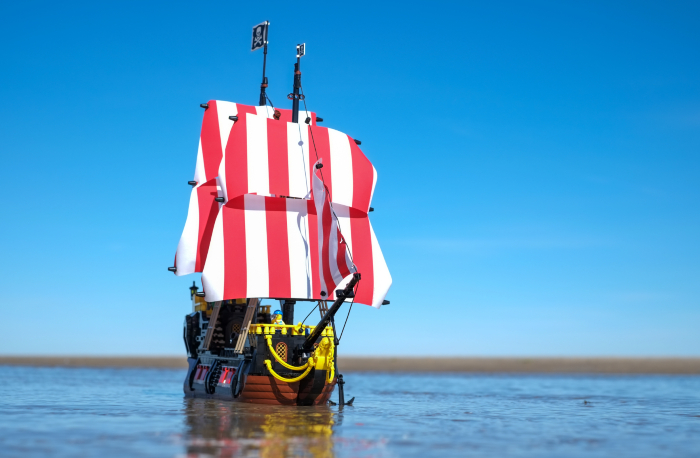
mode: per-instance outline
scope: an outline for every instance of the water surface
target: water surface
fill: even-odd
[[[346,373],[346,397],[357,396],[354,407],[272,407],[182,398],[182,370],[40,368],[0,367],[0,376],[5,382],[0,397],[0,456],[194,457],[198,456],[325,457],[347,457],[506,456],[529,457],[629,456],[670,457],[700,456],[700,376],[521,376]]]

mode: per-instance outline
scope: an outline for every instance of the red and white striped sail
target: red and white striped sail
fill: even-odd
[[[215,182],[231,130],[234,123],[228,116],[243,116],[247,113],[266,118],[273,118],[275,109],[268,106],[251,106],[229,102],[212,100],[208,102],[203,120],[194,179],[199,184],[192,191],[186,224],[176,254],[175,266],[177,275],[184,275],[195,272],[201,272],[208,252],[211,231],[221,205],[214,201],[217,182]],[[284,109],[277,109],[281,113],[280,122],[292,121],[292,110]],[[305,120],[308,115],[313,126],[316,122],[316,113],[303,111],[299,112],[300,119]]]
[[[274,120],[271,107],[256,107],[211,100],[205,112],[195,174],[198,185],[192,190],[188,215],[176,256],[177,276],[200,271],[207,301],[256,297],[263,298],[334,299],[336,289],[343,288],[355,270],[362,275],[354,301],[380,307],[391,284],[391,277],[367,216],[377,178],[376,170],[350,137],[338,131],[316,126],[316,114],[300,112],[300,123],[291,123],[291,110],[281,110],[280,120]],[[322,172],[326,187],[312,192],[316,160],[324,164]],[[224,197],[228,202],[224,205],[215,201],[215,197]],[[307,116],[311,118],[311,126],[302,122]],[[237,122],[229,121],[229,116],[238,116]],[[328,190],[329,200],[321,195]]]
[[[312,170],[313,198],[317,215],[319,254],[319,273],[321,288],[321,296],[326,296],[328,292],[333,292],[344,278],[357,271],[353,263],[345,241],[342,237],[338,224],[338,220],[332,211],[326,188],[318,175],[317,165],[323,164],[319,159]]]
[[[194,179],[197,183],[204,183],[216,177],[219,171],[219,166],[228,142],[230,131],[235,122],[228,118],[234,116],[242,117],[247,113],[253,114],[267,118],[273,118],[275,109],[268,106],[251,106],[224,101],[212,100],[207,103],[204,114],[197,157]],[[298,118],[303,121],[310,116],[312,125],[316,125],[316,113],[308,112],[301,110]],[[280,122],[289,122],[292,118],[292,110],[278,109],[281,113]]]
[[[226,200],[245,194],[255,194],[269,196],[285,196],[309,199],[313,164],[318,159],[323,160],[325,182],[329,189],[331,202],[368,212],[377,178],[376,170],[360,150],[355,141],[345,134],[332,129],[285,122],[251,114],[247,114],[238,117],[232,128],[219,171],[223,193]]]
[[[180,276],[202,271],[209,249],[209,245],[215,221],[221,204],[214,200],[220,193],[220,187],[216,184],[218,179],[214,178],[192,189],[187,219],[178,246],[175,259],[176,275]]]
[[[202,275],[202,280],[207,302],[250,297],[308,299],[335,299],[334,291],[325,297],[320,294],[323,289],[321,285],[318,222],[314,200],[271,197],[247,194],[233,199],[221,208],[215,223],[209,251]],[[352,251],[355,266],[362,276],[354,302],[380,307],[391,284],[391,277],[366,213],[353,208],[333,204],[345,241]],[[341,288],[350,280],[349,275],[337,286]],[[345,253],[341,253],[340,260],[346,262]]]

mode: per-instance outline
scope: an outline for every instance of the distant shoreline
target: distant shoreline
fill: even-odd
[[[473,373],[534,374],[538,373],[555,374],[637,374],[700,375],[700,357],[692,358],[667,357],[471,357],[422,358],[418,357],[375,357],[341,356],[338,362],[342,372],[364,372]],[[187,365],[186,358],[169,356],[158,357],[148,356],[139,357],[95,356],[0,356],[0,366],[115,368],[185,369]]]

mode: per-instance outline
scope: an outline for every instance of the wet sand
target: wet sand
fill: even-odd
[[[464,357],[442,358],[380,357],[341,356],[338,361],[340,369],[344,372],[415,372],[420,373],[439,372],[488,373],[508,373],[521,374],[525,373],[600,374],[700,374],[700,358],[618,357],[568,357]],[[0,365],[54,367],[100,367],[123,368],[187,368],[186,358],[169,356],[159,357],[122,357],[108,356],[104,357],[84,356],[0,356]]]

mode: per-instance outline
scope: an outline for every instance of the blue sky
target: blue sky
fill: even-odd
[[[322,2],[25,2],[0,4],[0,146],[4,192],[0,194],[1,354],[184,354],[180,328],[190,305],[187,287],[196,276],[177,278],[168,272],[185,219],[202,114],[198,104],[214,98],[255,105],[258,97],[262,52],[249,52],[251,26],[270,19],[269,94],[276,106],[288,107],[296,42],[308,43],[302,67],[307,104],[331,126],[362,140],[362,148],[379,172],[371,219],[394,279],[388,305],[379,310],[355,306],[340,350],[345,354],[422,355],[700,355],[700,28],[700,6],[693,2],[403,2]],[[311,307],[297,306],[298,316]]]

